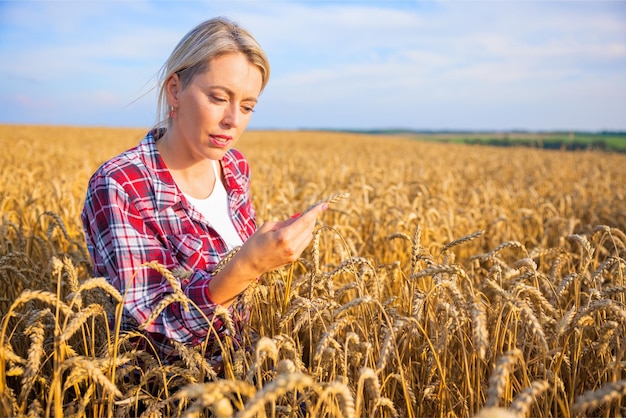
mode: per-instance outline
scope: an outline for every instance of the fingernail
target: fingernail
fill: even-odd
[[[292,219],[299,217],[301,214],[301,212],[298,212],[294,214],[291,216],[291,220]]]
[[[321,209],[324,211],[328,209],[329,205],[328,203],[325,203],[323,204]]]

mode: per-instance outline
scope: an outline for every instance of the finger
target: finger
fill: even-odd
[[[318,217],[323,211],[327,210],[328,204],[324,202],[312,207],[303,213],[299,212],[292,215],[289,219],[281,221],[276,222],[272,230],[277,230],[295,223],[299,221],[299,225],[305,225],[311,222],[314,222],[314,219]]]
[[[305,233],[309,233],[315,226],[316,220],[328,207],[328,203],[320,203],[303,214],[302,214],[297,217],[293,217],[285,221],[281,221],[281,227],[290,227],[294,233],[298,234]]]
[[[277,221],[272,223],[271,227],[267,228],[267,230],[275,232],[287,227],[288,227],[293,224],[299,220],[299,218],[296,218],[292,217],[290,218],[285,220]]]
[[[328,209],[330,203],[326,202],[321,202],[307,209],[303,214],[298,217],[301,217],[316,218]]]
[[[266,221],[259,227],[258,228],[258,232],[261,233],[278,230],[279,229],[284,226],[285,221]]]

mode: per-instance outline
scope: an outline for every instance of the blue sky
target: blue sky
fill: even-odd
[[[251,31],[266,50],[272,66],[272,75],[249,127],[257,129],[386,129],[391,128],[473,130],[626,130],[626,1],[433,0],[429,1],[294,1],[282,0],[214,1],[21,1],[0,1],[0,123],[151,127],[155,119],[155,88],[157,72],[179,39],[200,21],[219,15],[232,18]]]

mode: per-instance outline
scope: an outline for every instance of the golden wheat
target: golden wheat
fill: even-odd
[[[239,143],[254,172],[252,194],[259,222],[286,218],[339,191],[344,200],[331,205],[318,222],[310,249],[296,262],[263,276],[243,295],[252,312],[250,329],[243,335],[251,350],[236,350],[228,339],[219,342],[224,353],[224,377],[220,377],[202,354],[207,348],[178,346],[181,360],[164,366],[142,333],[107,330],[118,327],[123,297],[102,278],[93,278],[79,217],[88,178],[103,161],[137,143],[145,132],[140,129],[0,126],[0,184],[0,278],[5,290],[0,296],[0,416],[254,416],[353,416],[364,417],[471,416],[492,413],[545,417],[590,414],[602,416],[623,415],[625,403],[622,380],[626,372],[622,336],[626,320],[626,221],[622,209],[626,190],[625,154],[479,147],[421,142],[410,138],[325,132],[247,132]],[[168,303],[188,303],[177,281],[191,272],[148,264],[141,268],[155,268],[171,283],[171,297],[153,312],[154,318]],[[215,311],[228,324],[228,311]]]

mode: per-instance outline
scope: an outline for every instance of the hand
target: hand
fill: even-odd
[[[328,208],[328,203],[321,203],[302,215],[298,214],[287,220],[276,222],[266,222],[256,232],[242,247],[241,251],[247,251],[255,270],[260,274],[270,271],[288,263],[296,261],[312,240],[317,218]]]
[[[328,202],[323,202],[302,214],[283,221],[265,223],[245,242],[237,253],[211,281],[209,286],[212,300],[217,303],[226,304],[233,299],[247,287],[249,283],[262,274],[289,263],[296,261],[312,240],[316,220],[328,207]]]

